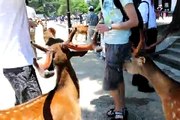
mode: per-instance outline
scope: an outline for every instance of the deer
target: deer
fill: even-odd
[[[76,28],[77,30],[76,34],[75,35],[75,40],[77,40],[77,36],[80,34],[85,35],[85,39],[87,40],[88,29],[88,25],[84,25],[80,24],[81,25],[75,25],[71,28]]]
[[[70,34],[68,40],[63,42],[55,43],[51,45],[46,48],[32,42],[31,44],[36,48],[46,53],[46,58],[45,63],[41,64],[34,60],[34,66],[35,66],[42,77],[51,77],[55,74],[50,74],[50,76],[45,76],[45,71],[50,65],[52,61],[54,65],[56,72],[56,84],[53,90],[46,94],[44,94],[27,102],[13,107],[5,110],[0,110],[0,119],[3,120],[37,120],[81,120],[81,112],[79,103],[80,93],[79,83],[75,72],[71,64],[70,59],[71,58],[75,56],[80,56],[80,57],[84,56],[89,48],[90,50],[92,45],[91,45],[83,47],[82,45],[80,46],[76,46],[74,50],[72,51],[68,46],[69,42],[70,43],[72,44],[69,46],[74,46],[71,42],[74,35],[76,31],[76,29],[74,29]],[[78,51],[79,48],[82,51]]]
[[[135,74],[139,74],[145,77],[150,81],[156,92],[160,98],[161,102],[162,102],[162,106],[165,118],[167,119],[165,120],[180,120],[180,95],[179,97],[180,91],[180,82],[177,81],[171,78],[160,69],[153,61],[149,56],[145,55],[139,55],[135,57],[133,57],[129,60],[126,60],[124,63],[123,67],[128,73]]]

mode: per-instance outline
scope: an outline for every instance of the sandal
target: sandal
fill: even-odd
[[[107,111],[106,115],[109,117],[113,117],[112,118],[111,120],[128,120],[128,111],[126,107],[122,109],[122,112],[119,111],[117,112],[114,111],[114,108],[111,109]]]
[[[111,118],[111,120],[124,120],[123,117],[124,119],[123,113],[119,111],[117,112],[113,112],[115,113],[114,117]]]
[[[106,114],[108,117],[114,117],[115,115],[114,108],[113,108],[109,110],[108,110]]]

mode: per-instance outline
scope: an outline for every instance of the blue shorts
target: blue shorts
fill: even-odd
[[[123,63],[125,59],[130,59],[131,47],[129,43],[126,44],[117,44],[119,45],[113,44],[105,44],[106,63],[105,66],[105,74],[103,84],[103,89],[106,90],[114,90],[118,88],[119,83],[123,82],[124,81],[123,74]]]

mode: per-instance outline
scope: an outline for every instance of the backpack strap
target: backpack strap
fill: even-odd
[[[148,6],[148,15],[147,26],[148,28],[149,18],[149,11],[150,11],[149,7],[149,3],[146,1],[141,1],[141,3],[146,3]]]
[[[129,18],[125,12],[125,11],[120,1],[118,0],[113,0],[115,6],[119,9],[120,9],[121,12],[123,16],[123,21],[125,21],[129,19]]]

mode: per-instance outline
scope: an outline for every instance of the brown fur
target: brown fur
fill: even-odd
[[[56,32],[57,31],[53,28],[47,28],[49,29],[45,30],[43,34],[44,34],[44,39],[46,44],[49,39],[50,38],[55,38]]]
[[[73,28],[77,28],[77,30],[75,36],[76,41],[77,40],[77,36],[80,34],[85,35],[87,41],[88,28],[88,26],[86,25],[79,24],[81,25],[77,25],[73,26]]]
[[[37,69],[40,70],[45,69],[49,66],[51,61],[53,61],[56,68],[56,79],[57,83],[56,86],[50,93],[42,95],[30,101],[25,103],[6,110],[1,110],[0,113],[0,120],[32,120],[80,120],[81,118],[81,113],[79,103],[79,87],[78,80],[76,76],[75,72],[71,64],[69,59],[74,56],[82,56],[86,54],[86,52],[72,52],[65,46],[61,43],[57,43],[50,46],[48,49],[32,43],[34,47],[35,47],[45,52],[46,52],[47,56],[46,62],[44,65],[40,65],[36,64]]]
[[[154,62],[148,57],[146,57],[142,56],[144,57],[133,58],[132,61],[126,61],[124,65],[124,69],[128,71],[129,73],[134,74],[140,74],[146,77],[151,83],[155,89],[161,100],[162,104],[162,106],[166,120],[180,120],[180,83],[174,80],[168,76],[156,66]]]

